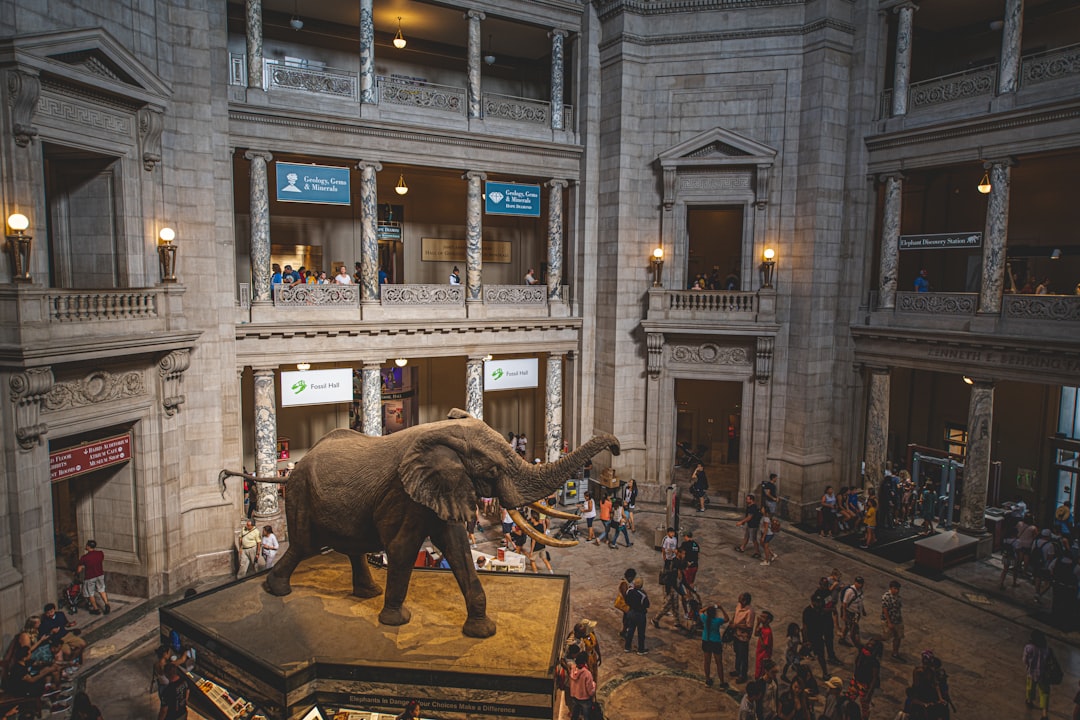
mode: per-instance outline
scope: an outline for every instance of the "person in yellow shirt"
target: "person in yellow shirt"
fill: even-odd
[[[877,498],[870,496],[867,501],[864,518],[866,533],[864,543],[859,547],[866,549],[875,544],[876,540],[875,534],[877,522]]]

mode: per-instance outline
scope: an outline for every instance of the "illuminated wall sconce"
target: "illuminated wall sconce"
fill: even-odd
[[[973,385],[974,384],[974,380],[970,377],[966,375],[962,377],[964,383],[969,385]]]
[[[162,283],[173,283],[177,282],[175,271],[176,253],[177,249],[173,242],[175,238],[175,232],[172,228],[164,227],[159,232],[158,237],[159,241],[157,246],[161,279]]]
[[[769,289],[773,288],[773,281],[775,265],[775,251],[771,248],[766,248],[763,253],[763,261],[761,265],[762,281],[762,289]]]
[[[15,283],[31,283],[29,268],[32,245],[32,236],[26,234],[29,224],[28,218],[19,212],[8,216],[7,223],[12,234],[7,234],[8,246],[12,261],[12,278]]]
[[[977,186],[978,192],[985,195],[990,193],[992,189],[991,182],[988,175],[988,171],[987,170]]]
[[[410,191],[404,179],[403,173],[399,174],[399,179],[394,189],[397,194],[402,196],[406,195]]]
[[[306,371],[310,369],[310,364],[306,362],[300,362],[302,363],[297,363],[296,367],[298,371]]]
[[[408,363],[408,359],[404,358],[398,358],[393,362],[399,367],[405,367]]]
[[[653,274],[653,281],[652,286],[657,288],[662,287],[661,275],[664,262],[664,251],[662,247],[658,247],[653,250],[651,259]]]

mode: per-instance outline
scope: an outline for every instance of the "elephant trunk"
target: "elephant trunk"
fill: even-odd
[[[614,455],[619,455],[620,447],[618,439],[612,435],[603,433],[595,436],[574,451],[551,463],[531,465],[519,460],[519,474],[517,478],[504,481],[500,490],[500,501],[507,507],[519,507],[549,496],[556,491],[594,456],[604,450],[609,450]]]

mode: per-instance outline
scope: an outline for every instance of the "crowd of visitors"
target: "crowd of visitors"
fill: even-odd
[[[331,284],[348,285],[361,283],[361,263],[355,262],[354,271],[351,275],[344,264],[332,268],[330,277],[325,270],[314,269],[310,270],[303,266],[294,270],[290,264],[286,264],[283,269],[279,263],[272,263],[271,286],[292,287],[298,285],[327,285]],[[388,283],[389,275],[381,265],[378,269],[378,284],[382,285]]]

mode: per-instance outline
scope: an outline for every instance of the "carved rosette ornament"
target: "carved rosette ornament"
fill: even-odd
[[[40,80],[38,76],[22,70],[10,70],[7,74],[7,83],[8,103],[11,107],[12,129],[16,144],[21,147],[26,147],[38,134],[38,129],[32,125],[32,118],[38,103],[40,92]]]
[[[664,341],[664,337],[662,333],[648,333],[647,338],[648,362],[648,373],[650,377],[654,379],[658,378],[662,370],[662,358]]]
[[[774,351],[775,340],[771,337],[758,337],[756,349],[756,366],[755,371],[757,382],[761,384],[767,384],[771,377],[771,370]]]
[[[142,157],[144,169],[151,172],[161,160],[161,137],[163,130],[163,114],[160,110],[144,107],[138,111],[138,132],[142,150]]]
[[[699,346],[688,346],[676,345],[671,347],[671,358],[673,362],[700,364],[739,365],[745,365],[749,363],[747,349],[739,347],[720,347],[711,343],[706,343]]]
[[[41,368],[31,368],[11,376],[9,384],[15,409],[16,437],[21,449],[28,450],[41,443],[41,439],[48,431],[47,425],[38,421],[42,401],[52,387],[54,378],[50,366]]]
[[[172,352],[165,356],[158,364],[159,374],[161,381],[161,394],[163,410],[167,416],[173,416],[178,412],[179,406],[187,400],[182,392],[183,374],[190,366],[190,349],[180,349]]]
[[[56,383],[50,388],[43,401],[44,410],[51,411],[87,406],[99,403],[143,395],[146,391],[143,373],[137,371],[115,374],[96,370],[80,380]]]

